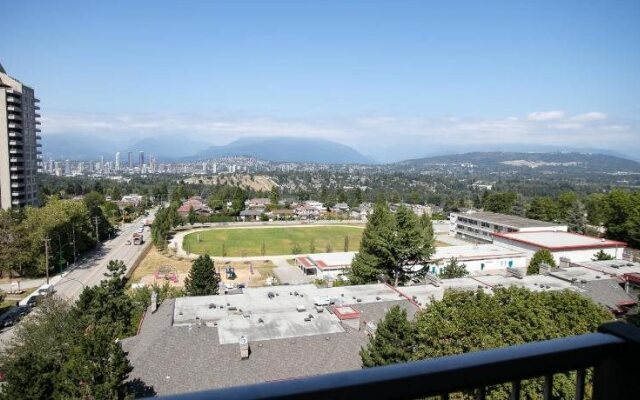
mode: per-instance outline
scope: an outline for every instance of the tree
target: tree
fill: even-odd
[[[419,265],[424,265],[433,253],[434,249],[425,240],[425,231],[421,223],[415,213],[405,205],[401,205],[396,211],[395,222],[395,228],[393,244],[394,262],[393,269],[387,271],[387,275],[395,280],[395,287],[400,282],[404,282],[413,276],[426,274],[426,268],[414,269]]]
[[[279,200],[280,196],[279,190],[277,186],[273,186],[270,193],[270,203],[273,205],[278,205]]]
[[[584,233],[586,228],[587,221],[585,208],[580,200],[576,200],[572,205],[566,212],[565,220],[567,223],[570,232]]]
[[[266,246],[264,241],[262,241],[261,246],[261,254],[263,257],[266,253]]]
[[[127,280],[126,275],[126,266],[121,260],[110,260],[107,266],[108,271],[104,274],[104,278],[98,286],[84,288],[73,311],[77,313],[77,318],[83,322],[85,326],[99,326],[109,330],[109,334],[113,337],[125,337],[136,332],[132,325],[133,315],[133,304],[126,291]]]
[[[404,282],[414,276],[422,275],[427,272],[425,268],[418,269],[417,266],[425,263],[433,253],[433,233],[432,228],[423,228],[430,225],[430,221],[427,216],[425,220],[420,220],[410,209],[403,205],[398,208],[394,217],[384,202],[377,202],[374,211],[369,219],[361,240],[361,248],[352,265],[350,278],[353,283],[358,284],[376,281],[382,276],[394,281],[396,285]]]
[[[329,253],[333,252],[332,242],[331,244],[330,240],[326,245],[325,250],[326,253]]]
[[[600,250],[594,254],[592,259],[593,261],[608,260],[612,260],[615,258],[614,257],[606,253],[605,253],[603,249]]]
[[[498,192],[489,194],[488,192],[484,192],[487,194],[483,200],[483,207],[485,211],[489,211],[498,213],[509,214],[517,200],[517,194],[513,192]]]
[[[124,352],[118,343],[114,341],[109,332],[104,326],[93,326],[83,332],[78,345],[73,347],[69,354],[69,358],[62,369],[58,378],[60,387],[59,392],[63,398],[125,399],[131,391],[126,382],[132,368]]]
[[[381,274],[394,268],[395,262],[393,250],[394,230],[394,219],[388,208],[386,203],[378,201],[375,205],[372,213],[367,222],[361,241],[360,250],[354,259],[350,273],[350,281],[356,284],[375,282]]]
[[[548,197],[536,197],[532,200],[526,213],[526,217],[528,218],[545,221],[555,221],[558,217],[558,211],[556,203],[552,198],[547,196]]]
[[[195,296],[214,295],[218,293],[220,280],[215,271],[214,264],[208,254],[199,256],[192,264],[192,267],[187,278],[185,278],[185,290],[188,295]]]
[[[414,320],[416,336],[415,345],[411,360],[420,360],[489,349],[594,332],[600,325],[613,319],[613,315],[588,298],[571,291],[556,291],[534,292],[521,287],[493,288],[493,296],[484,292],[446,290],[441,301],[432,302],[429,307],[418,312]],[[575,373],[554,374],[554,398],[573,398],[575,387]],[[522,382],[522,398],[538,398],[543,384],[543,379],[530,379]],[[508,398],[510,388],[508,384],[488,387],[487,398],[499,399]]]
[[[197,216],[193,206],[190,206],[188,214],[188,220],[189,224],[193,225],[196,221],[197,220]]]
[[[459,278],[468,275],[468,272],[465,264],[459,264],[455,257],[450,259],[450,260],[442,269],[439,275],[440,278],[444,279]]]
[[[546,249],[541,249],[536,252],[531,259],[527,269],[527,274],[529,275],[538,274],[540,270],[540,266],[544,263],[552,267],[556,267],[555,259],[550,251]]]
[[[407,311],[396,304],[395,306],[391,307],[383,319],[379,322],[374,335],[370,340],[366,347],[363,347],[360,352],[363,367],[367,368],[391,364],[406,362],[412,358],[415,341],[415,334],[413,325],[407,318]]]
[[[624,241],[631,247],[640,248],[640,192],[631,192],[619,189],[614,189],[608,194],[606,202],[606,215],[604,224],[607,230],[606,237],[610,239]]]
[[[349,250],[349,237],[350,236],[346,235],[344,237],[344,252],[348,252]]]
[[[292,246],[292,251],[291,249],[292,254],[296,255],[301,253],[302,251],[301,247],[300,246],[297,242],[294,242]]]

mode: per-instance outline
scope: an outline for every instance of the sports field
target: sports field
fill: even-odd
[[[337,252],[345,251],[345,237],[348,237],[348,251],[355,251],[359,249],[363,228],[352,226],[325,226],[303,227],[288,227],[261,228],[217,229],[197,232],[186,235],[183,241],[183,248],[190,253],[201,254],[207,253],[212,256],[245,257],[249,256],[301,254],[306,253],[319,253],[328,251]]]

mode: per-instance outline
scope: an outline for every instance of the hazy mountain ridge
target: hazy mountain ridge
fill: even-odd
[[[470,164],[482,168],[493,168],[497,169],[512,168],[521,168],[530,169],[534,168],[551,169],[579,169],[591,171],[610,172],[624,171],[629,172],[640,172],[640,163],[635,161],[611,155],[591,153],[567,152],[534,153],[514,152],[471,152],[469,153],[445,155],[401,161],[390,165],[397,167],[427,168],[433,166]]]
[[[373,160],[363,155],[351,147],[335,142],[323,139],[288,137],[254,138],[248,137],[239,139],[225,146],[212,146],[188,158],[194,160],[207,159],[228,156],[249,156],[269,161],[282,162],[321,163],[334,164],[360,164],[373,163]]]

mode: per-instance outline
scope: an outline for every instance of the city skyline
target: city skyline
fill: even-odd
[[[405,152],[416,157],[436,147],[544,144],[556,146],[602,148],[632,153],[638,150],[640,93],[640,53],[637,24],[640,8],[638,2],[590,2],[589,8],[578,2],[519,4],[500,2],[494,8],[468,1],[456,7],[418,2],[389,3],[271,4],[218,2],[184,5],[118,2],[89,8],[15,3],[17,31],[29,24],[24,37],[0,44],[4,64],[39,89],[44,102],[43,131],[48,135],[80,134],[123,141],[159,135],[185,135],[217,146],[245,136],[319,136],[346,144],[383,162]],[[35,40],[45,30],[55,43],[64,43],[64,49]],[[159,82],[170,82],[188,95],[169,94]],[[31,54],[22,54],[24,42],[33,45]],[[73,34],[78,31],[88,32],[80,38]],[[60,90],[71,85],[77,90]]]

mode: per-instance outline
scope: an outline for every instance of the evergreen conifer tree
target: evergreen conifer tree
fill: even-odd
[[[214,264],[208,254],[199,256],[192,264],[192,267],[188,276],[185,280],[185,290],[188,295],[193,296],[214,295],[218,293],[220,279],[215,272]]]
[[[363,367],[367,368],[372,367],[405,362],[409,361],[413,354],[415,335],[413,325],[407,318],[407,311],[396,305],[392,307],[378,325],[375,334],[366,346],[360,350]]]

